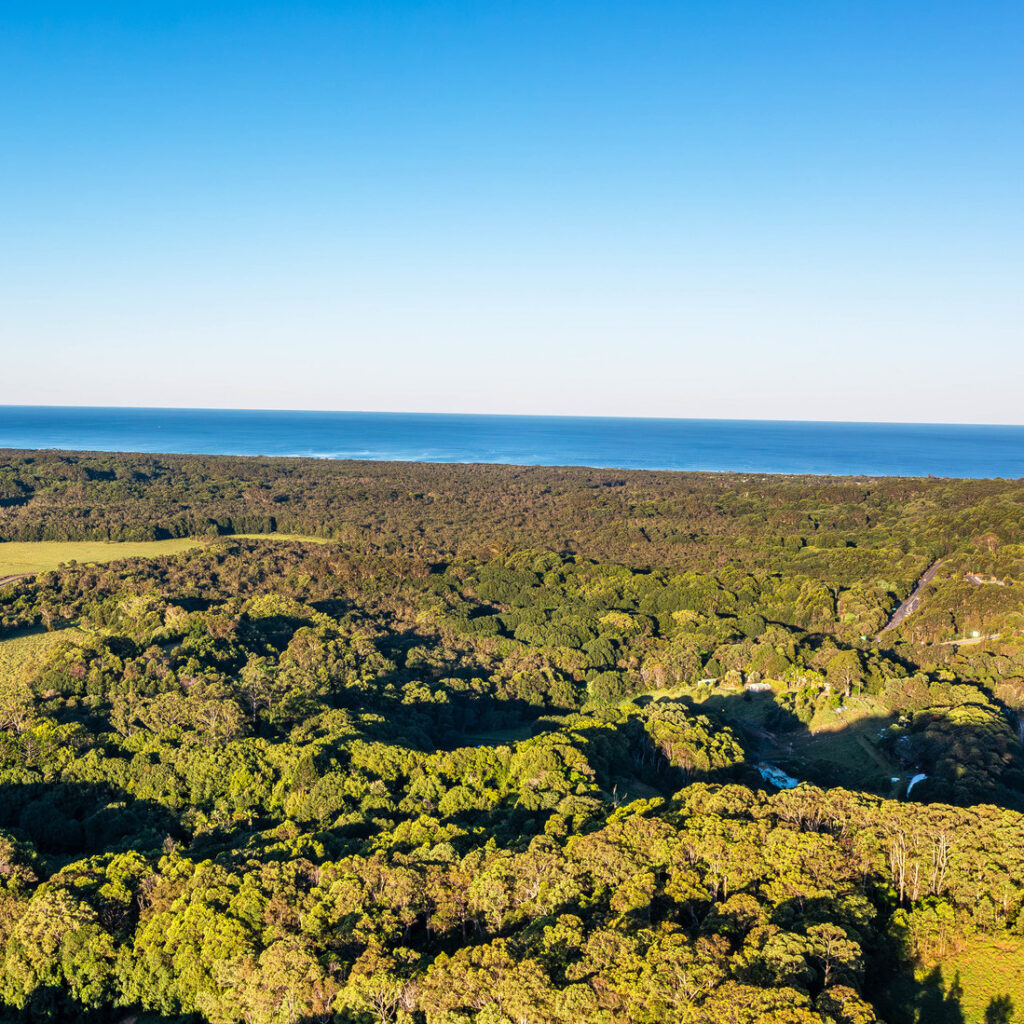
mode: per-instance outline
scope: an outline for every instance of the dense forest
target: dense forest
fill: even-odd
[[[1,541],[201,538],[180,555],[61,567],[0,586],[0,1017],[34,1020],[439,1024],[754,1024],[1009,1023],[1024,1012],[1021,996],[993,976],[973,987],[969,967],[997,949],[1024,968],[1024,482],[809,478],[209,457],[0,452]],[[894,611],[932,566],[913,611],[889,629]]]

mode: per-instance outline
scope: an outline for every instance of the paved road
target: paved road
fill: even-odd
[[[919,580],[914,590],[908,598],[898,606],[889,621],[875,637],[876,641],[886,632],[899,626],[907,617],[915,612],[919,608],[921,591],[932,582],[942,561],[938,559],[923,575]]]

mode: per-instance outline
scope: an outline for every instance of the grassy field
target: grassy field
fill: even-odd
[[[962,989],[961,1004],[965,1024],[988,1024],[993,1021],[1003,1024],[1024,1024],[1024,939],[1015,936],[997,937],[978,937],[959,953],[942,964],[943,976],[950,981],[958,978]]]
[[[85,541],[59,542],[16,542],[0,543],[0,578],[13,575],[44,572],[72,560],[82,563],[104,563],[130,557],[153,557],[176,553],[195,547],[201,542],[193,537],[160,541],[120,542]],[[303,541],[315,543],[332,543],[328,539],[302,535],[276,534],[240,534],[222,539],[246,539],[290,541]]]
[[[32,632],[8,638],[0,641],[0,682],[10,679],[29,677],[44,659],[49,649],[64,639],[72,639],[80,634],[77,629],[71,628],[49,632]]]
[[[1012,935],[976,936],[960,952],[937,963],[921,965],[912,977],[901,978],[883,997],[886,1018],[897,1024],[1024,1024],[1024,938]]]
[[[0,543],[0,577],[28,573],[32,574],[54,569],[61,564],[74,560],[80,563],[103,563],[134,556],[151,557],[176,553],[197,546],[198,540],[189,538],[160,541],[140,542],[111,542],[89,541],[61,542],[16,542]]]

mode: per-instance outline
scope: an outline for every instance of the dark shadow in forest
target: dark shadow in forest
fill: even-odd
[[[89,1024],[124,1024],[130,1020],[135,1024],[206,1024],[206,1018],[194,1014],[173,1016],[121,1007],[96,1009],[84,1007],[70,996],[65,989],[55,986],[40,986],[29,995],[25,1006],[19,1009],[0,1004],[0,1024]]]
[[[1015,1003],[1009,995],[1000,995],[991,998],[985,1012],[984,1020],[985,1024],[1013,1024],[1015,1017]]]
[[[19,1009],[0,1003],[0,1024],[130,1024],[207,1024],[208,1018],[198,1014],[171,1015],[129,1007],[107,1007],[96,1009],[84,1007],[76,1001],[63,989],[56,986],[40,986],[29,995],[26,1005]],[[288,1018],[295,1024],[324,1024],[331,1017],[302,1015]]]
[[[141,800],[112,786],[88,783],[34,782],[0,786],[0,826],[33,843],[43,857],[62,858],[92,856],[114,851],[159,849],[168,837],[176,839],[184,836],[174,816],[165,808],[149,800]]]
[[[963,1009],[963,992],[958,973],[947,983],[941,967],[936,966],[919,979],[909,963],[893,980],[876,1005],[881,1016],[891,1024],[965,1024],[966,1020]]]
[[[346,599],[336,598],[320,600],[310,602],[310,606],[319,612],[326,614],[335,619],[342,620],[348,615],[352,613],[358,607],[351,601]]]
[[[962,989],[958,972],[947,986],[944,982],[941,968],[935,967],[926,975],[919,988],[912,1005],[918,1021],[922,1024],[964,1024],[965,1020],[962,1007]]]

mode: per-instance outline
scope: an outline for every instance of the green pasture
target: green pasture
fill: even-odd
[[[49,650],[63,640],[70,639],[81,635],[78,629],[71,628],[49,632],[30,632],[0,640],[0,683],[10,680],[26,679],[43,663]]]
[[[1004,933],[997,936],[974,936],[957,952],[938,961],[920,965],[913,976],[898,979],[885,996],[886,1009],[893,1024],[1024,1024],[1024,938]]]
[[[77,541],[0,542],[0,578],[23,574],[34,574],[54,569],[60,565],[73,561],[80,563],[105,563],[131,557],[154,557],[178,553],[195,547],[204,542],[194,538],[180,538],[168,540],[129,542]],[[244,539],[330,543],[328,539],[309,536],[276,533],[272,534],[240,534],[221,538],[225,540]]]
[[[170,540],[131,542],[71,541],[10,542],[0,543],[0,577],[22,574],[34,574],[51,570],[71,561],[82,563],[105,563],[131,557],[153,557],[177,553],[199,545],[199,541],[193,538],[183,538]]]
[[[996,937],[977,937],[969,942],[965,948],[942,963],[942,973],[947,982],[954,984],[958,981],[961,992],[960,998],[965,1024],[1024,1024],[1024,938],[1009,935]]]

